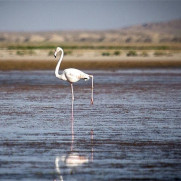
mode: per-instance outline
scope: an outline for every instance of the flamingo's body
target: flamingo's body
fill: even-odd
[[[62,74],[62,79],[71,83],[73,83],[79,81],[81,79],[88,80],[90,78],[89,75],[77,69],[71,68],[67,68],[69,69],[65,69]]]
[[[55,72],[56,77],[62,80],[69,82],[71,84],[72,96],[72,106],[73,104],[74,97],[73,88],[73,83],[79,81],[80,79],[89,80],[91,77],[92,79],[92,91],[91,100],[91,104],[93,104],[93,75],[89,75],[77,69],[73,68],[69,68],[64,70],[62,74],[59,74],[59,70],[61,62],[63,58],[64,52],[62,48],[58,47],[57,47],[54,54],[55,58],[56,58],[57,53],[61,51],[61,56],[58,62],[56,67]],[[72,114],[73,112],[73,105],[72,107]]]

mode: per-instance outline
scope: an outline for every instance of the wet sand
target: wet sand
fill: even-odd
[[[94,71],[88,70],[87,72],[93,74],[95,78],[94,101],[94,105],[90,106],[91,88],[91,81],[80,81],[74,85],[75,98],[74,109],[73,136],[72,132],[71,107],[71,92],[70,85],[55,78],[54,71],[12,71],[0,72],[0,120],[1,124],[0,131],[0,179],[5,180],[89,180],[181,180],[181,169],[181,142],[180,121],[181,115],[180,111],[181,105],[181,69],[126,69],[128,70],[106,71]],[[71,160],[76,160],[77,165],[70,165]],[[91,130],[95,132],[92,140],[91,138]],[[55,164],[58,158],[58,166]]]
[[[72,67],[80,69],[92,70],[96,69],[105,70],[115,69],[126,68],[180,68],[181,66],[181,61],[180,57],[175,59],[166,57],[167,58],[127,58],[123,59],[113,58],[109,58],[79,59],[81,58],[75,59],[68,59],[63,61],[61,65],[61,69],[69,68]],[[25,60],[26,59],[20,60],[10,60],[6,59],[8,60],[1,60],[0,63],[0,70],[6,71],[11,70],[51,70],[55,69],[57,62],[58,61],[52,60],[33,60],[29,59]]]

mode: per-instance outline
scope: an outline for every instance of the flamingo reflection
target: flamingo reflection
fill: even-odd
[[[59,180],[62,181],[63,181],[63,173],[67,173],[68,174],[73,173],[76,169],[77,168],[83,166],[85,164],[91,162],[89,161],[93,161],[93,130],[91,130],[91,147],[92,145],[91,152],[91,156],[80,155],[78,152],[74,152],[73,149],[74,140],[73,121],[74,121],[72,117],[72,130],[71,128],[72,134],[71,133],[72,138],[71,143],[70,153],[66,154],[67,155],[57,156],[55,159],[55,169],[59,176]],[[61,173],[61,168],[64,171],[62,172]],[[56,179],[55,181],[57,181]]]

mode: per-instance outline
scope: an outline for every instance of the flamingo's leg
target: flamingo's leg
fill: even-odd
[[[93,87],[94,89],[93,84],[93,75],[90,75],[90,76],[92,79],[92,86],[91,90],[92,88],[91,97],[91,104],[93,104]]]
[[[73,85],[71,82],[72,97],[72,116],[71,123],[72,137],[71,150],[72,151],[73,151],[73,147],[74,137],[74,127],[73,129],[74,123],[73,110],[74,98]]]
[[[74,97],[73,88],[73,84],[71,83],[72,96],[72,121],[73,119],[73,109]]]
[[[72,96],[72,100],[74,101],[74,95],[73,88],[73,84],[71,83]]]

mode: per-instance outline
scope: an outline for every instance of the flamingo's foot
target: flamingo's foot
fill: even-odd
[[[91,103],[93,106],[93,99],[91,99]]]

